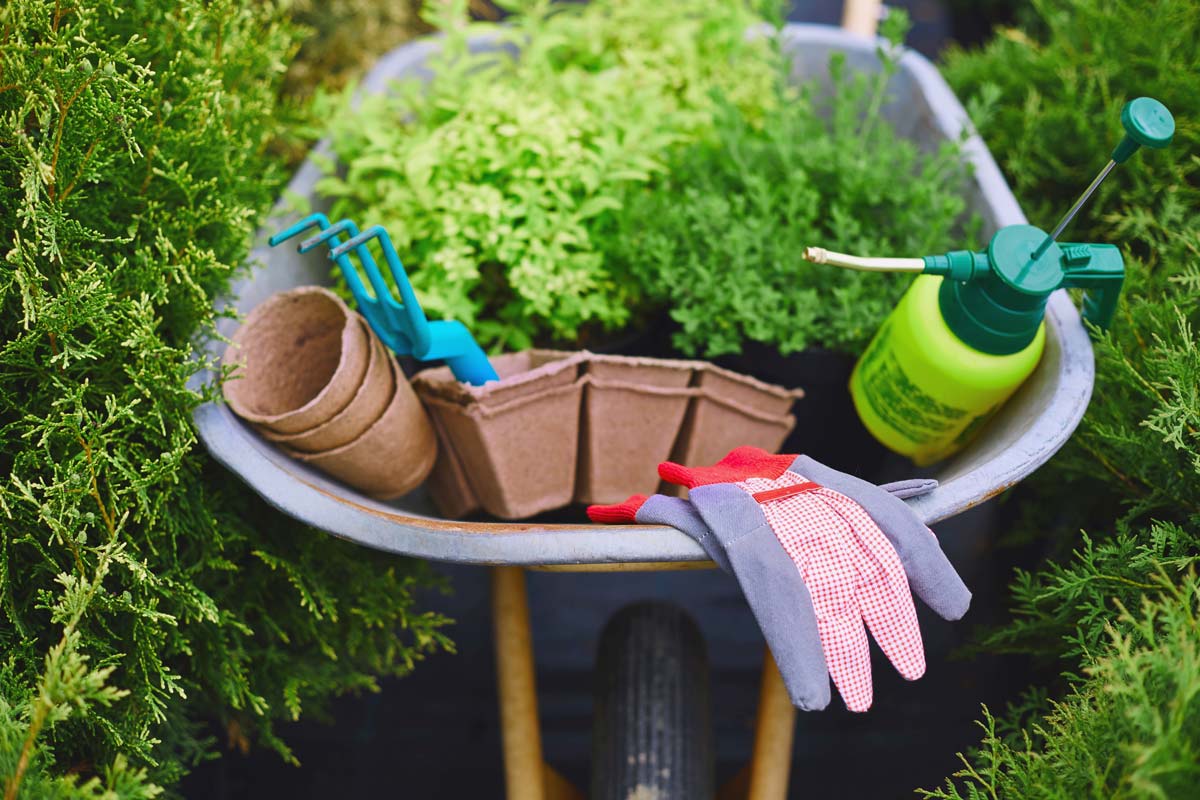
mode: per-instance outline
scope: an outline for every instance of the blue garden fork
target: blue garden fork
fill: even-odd
[[[416,298],[415,293],[389,236],[383,226],[375,225],[360,233],[355,224],[348,219],[331,224],[325,214],[313,213],[268,239],[269,245],[275,246],[312,228],[320,228],[320,233],[301,242],[297,250],[303,254],[327,242],[331,248],[329,256],[339,267],[360,311],[381,340],[398,355],[410,355],[421,361],[443,359],[458,380],[475,386],[498,380],[498,376],[483,351],[463,323],[451,320],[429,321]],[[367,245],[371,239],[378,239],[389,269],[400,295],[400,303],[394,298]],[[368,293],[358,270],[347,255],[352,251],[356,253],[373,291]],[[351,238],[343,243],[340,238],[343,233]]]

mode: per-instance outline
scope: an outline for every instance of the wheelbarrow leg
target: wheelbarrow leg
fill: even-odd
[[[770,650],[765,648],[764,655],[754,744],[751,761],[720,790],[719,800],[786,800],[788,788],[796,714]]]
[[[747,796],[748,800],[783,800],[787,797],[796,715],[796,710],[791,702],[774,659],[769,649],[764,649],[764,655],[756,729]]]
[[[582,800],[582,795],[564,778],[544,763],[539,723],[531,630],[524,570],[518,567],[495,567],[492,571],[492,607],[502,745],[507,800]]]

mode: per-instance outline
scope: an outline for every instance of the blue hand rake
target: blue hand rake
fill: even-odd
[[[325,242],[331,246],[329,257],[338,265],[362,314],[382,341],[398,355],[410,355],[421,361],[440,359],[446,363],[459,381],[474,385],[498,380],[498,376],[475,339],[461,322],[451,320],[429,321],[418,302],[406,272],[385,229],[377,225],[360,232],[353,222],[345,219],[332,224],[324,214],[313,213],[268,239],[269,245],[275,246],[315,227],[320,229],[320,233],[301,242],[298,249],[302,254]],[[394,298],[367,245],[371,239],[378,239],[389,269],[400,295],[400,303]],[[372,289],[369,293],[348,254],[352,251],[357,255]],[[350,237],[346,242],[340,241],[342,233]]]

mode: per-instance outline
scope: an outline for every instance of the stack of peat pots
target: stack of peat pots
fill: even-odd
[[[271,296],[252,311],[234,335],[223,359],[230,373],[222,388],[232,410],[290,455],[378,499],[400,497],[424,481],[437,458],[437,441],[429,421],[401,368],[365,322],[330,291],[317,287],[303,287]]]

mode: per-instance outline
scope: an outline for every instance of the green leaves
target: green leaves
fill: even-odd
[[[710,91],[721,88],[753,116],[761,116],[774,70],[767,40],[748,41],[743,33],[757,19],[737,0],[659,4],[637,0],[605,0],[584,6],[525,3],[509,29],[486,29],[498,42],[522,49],[518,60],[496,51],[469,55],[465,37],[486,28],[463,26],[461,3],[430,6],[430,20],[446,32],[429,87],[405,84],[390,98],[371,98],[356,112],[333,115],[334,148],[347,173],[322,180],[319,190],[335,198],[334,214],[388,227],[425,308],[431,315],[464,321],[489,348],[519,349],[537,341],[573,342],[585,333],[624,327],[640,300],[640,288],[614,276],[598,233],[621,207],[626,186],[645,185],[664,173],[664,152],[712,127]]]
[[[897,136],[880,113],[893,64],[885,54],[879,75],[847,74],[840,56],[831,62],[832,94],[820,98],[811,86],[798,93],[779,86],[773,106],[757,124],[729,101],[718,103],[714,133],[682,151],[671,161],[669,172],[649,189],[629,187],[618,222],[607,243],[616,264],[653,299],[665,303],[680,326],[674,344],[689,353],[712,356],[739,351],[746,340],[768,343],[787,353],[815,345],[854,352],[864,347],[909,282],[896,275],[853,272],[812,265],[801,258],[809,245],[873,255],[921,255],[963,245],[956,225],[965,211],[962,190],[965,173],[955,145],[926,156],[914,143]]]
[[[1016,798],[1070,800],[1080,798],[1181,798],[1193,796],[1200,777],[1200,729],[1195,722],[1200,714],[1200,585],[1191,571],[1178,582],[1164,575],[1151,575],[1153,593],[1134,606],[1117,606],[1118,615],[1113,624],[1104,623],[1104,642],[1085,658],[1084,676],[1064,700],[1051,703],[1049,712],[1019,733],[1004,730],[985,708],[983,746],[941,790],[922,793],[929,798]]]
[[[1169,0],[1148,6],[1129,0],[1034,0],[1037,23],[1026,30],[1003,31],[980,52],[952,54],[945,71],[959,92],[983,98],[976,121],[1033,222],[1051,225],[1102,165],[1121,136],[1118,118],[1124,102],[1140,95],[1156,96],[1171,108],[1179,121],[1175,142],[1163,152],[1141,151],[1115,171],[1066,234],[1074,241],[1112,242],[1123,247],[1127,269],[1126,287],[1112,328],[1096,345],[1096,383],[1088,411],[1070,444],[1029,483],[1025,535],[1038,537],[1055,557],[1032,572],[1019,573],[1013,585],[1014,619],[985,638],[983,647],[1032,655],[1090,675],[1073,681],[1072,695],[1050,707],[1046,720],[1014,719],[1024,738],[997,738],[990,728],[981,751],[971,755],[956,787],[935,796],[1104,797],[1182,797],[1194,794],[1197,739],[1196,581],[1191,572],[1200,557],[1200,366],[1195,332],[1200,321],[1200,284],[1195,279],[1200,258],[1200,161],[1196,157],[1200,136],[1192,118],[1200,102],[1200,5],[1194,0]]]
[[[1097,344],[1097,378],[1090,408],[1070,445],[1052,464],[1053,483],[1076,495],[1082,481],[1123,506],[1115,527],[1110,503],[1096,516],[1078,518],[1060,536],[1070,543],[1082,525],[1119,531],[1146,530],[1151,519],[1200,526],[1200,444],[1195,436],[1197,415],[1195,330],[1200,318],[1200,286],[1193,280],[1200,257],[1200,161],[1200,135],[1189,116],[1200,102],[1200,89],[1190,75],[1200,64],[1200,8],[1194,0],[1171,0],[1147,14],[1144,4],[1122,0],[1041,0],[1033,4],[1045,28],[1033,35],[1020,31],[1003,32],[981,52],[954,54],[946,71],[961,93],[988,93],[991,111],[979,124],[1032,220],[1051,225],[1103,163],[1120,136],[1119,115],[1125,101],[1146,94],[1163,100],[1178,116],[1176,141],[1164,151],[1142,151],[1115,171],[1068,232],[1072,240],[1117,243],[1126,255],[1127,281],[1111,333]]]
[[[271,725],[322,705],[337,693],[372,687],[377,676],[404,674],[427,652],[447,646],[441,618],[415,609],[412,590],[435,583],[424,566],[365,552],[285,520],[252,496],[199,450],[190,415],[202,398],[185,386],[198,364],[194,341],[214,334],[213,298],[242,266],[257,219],[272,203],[285,175],[270,149],[286,115],[277,101],[278,86],[298,36],[274,5],[207,2],[94,3],[67,7],[37,0],[0,4],[0,339],[0,595],[0,784],[20,797],[151,797],[216,747],[201,727],[211,719],[230,724],[289,755]]]

